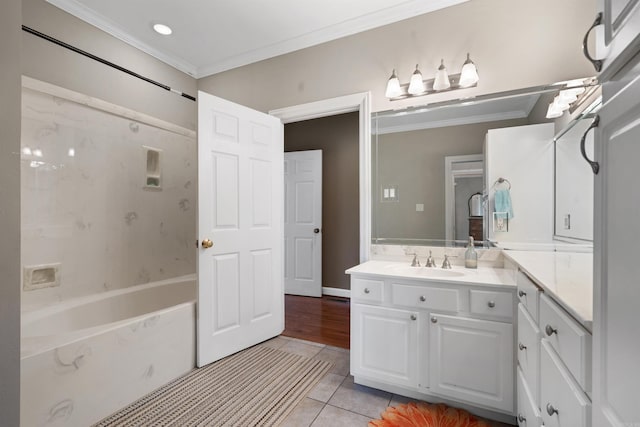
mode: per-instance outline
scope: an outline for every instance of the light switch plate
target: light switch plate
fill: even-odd
[[[423,212],[424,210],[424,204],[416,204],[416,212]]]

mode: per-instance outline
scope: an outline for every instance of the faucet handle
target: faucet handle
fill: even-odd
[[[452,267],[449,260],[449,255],[446,255],[445,253],[444,258],[442,265],[442,268],[445,269],[451,269]]]
[[[413,253],[414,257],[411,264],[412,267],[420,267],[420,263],[418,259],[417,258],[417,253]]]

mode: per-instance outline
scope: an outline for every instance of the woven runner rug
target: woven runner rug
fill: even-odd
[[[297,404],[325,374],[331,368],[331,363],[260,346],[255,346],[191,372],[153,392],[96,424],[96,427],[121,426],[274,426],[279,424]]]

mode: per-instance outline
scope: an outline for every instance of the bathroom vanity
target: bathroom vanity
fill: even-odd
[[[504,268],[480,267],[476,270],[454,265],[452,269],[411,267],[410,262],[372,260],[347,270],[351,277],[351,371],[356,383],[432,402],[442,401],[492,419],[513,423],[515,417],[519,426],[590,427],[591,401],[592,253],[503,250]]]
[[[479,414],[506,421],[513,421],[515,398],[514,320],[516,316],[516,285],[509,270],[481,267],[474,270],[456,266],[449,270],[439,268],[411,267],[409,263],[382,261],[369,261],[346,271],[351,275],[351,371],[357,383],[425,400],[450,402],[478,413],[478,407],[491,412]]]

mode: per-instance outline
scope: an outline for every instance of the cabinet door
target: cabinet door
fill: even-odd
[[[355,376],[361,375],[371,379],[393,384],[413,387],[417,386],[417,373],[418,319],[419,315],[417,312],[377,307],[359,304],[351,304],[351,373]]]
[[[640,316],[638,312],[640,265],[638,261],[638,239],[640,235],[638,179],[638,164],[640,157],[640,64],[632,72],[631,83],[611,99],[607,99],[600,113],[600,127],[596,135],[601,168],[595,182],[594,279],[593,380],[593,427],[614,427],[640,425],[640,408],[637,387],[640,382],[640,370],[638,366],[640,351]]]
[[[513,413],[514,409],[514,358],[512,346],[513,338],[513,327],[511,323],[506,323],[449,316],[432,313],[430,320],[430,346],[429,359],[431,391],[440,395],[495,409]]]
[[[640,0],[600,0],[600,9],[603,13],[603,21],[605,28],[605,42],[607,46],[607,52],[606,56],[603,60],[603,68],[601,76],[601,81],[608,80],[618,72],[634,55],[640,48]]]

